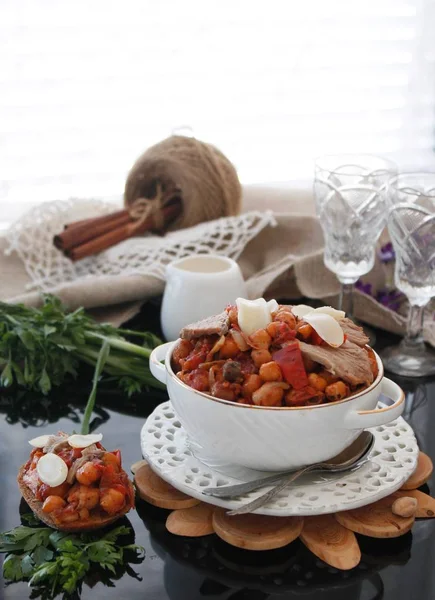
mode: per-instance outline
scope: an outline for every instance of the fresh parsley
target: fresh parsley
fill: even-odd
[[[39,309],[14,304],[0,303],[0,385],[8,387],[15,383],[20,387],[48,394],[52,388],[61,384],[68,377],[76,377],[79,364],[85,363],[95,367],[100,355],[101,348],[106,346],[104,361],[102,371],[116,380],[121,388],[130,395],[146,387],[165,388],[150,373],[148,360],[152,349],[161,342],[157,337],[150,333],[119,329],[109,325],[99,324],[86,314],[82,307],[69,314],[58,298],[51,295],[44,295],[44,305]],[[142,339],[141,345],[129,342],[124,336],[134,336]]]
[[[62,592],[66,598],[75,592],[80,592],[82,585],[90,571],[95,575],[95,570],[108,574],[107,585],[114,585],[110,578],[119,577],[124,571],[138,578],[128,563],[137,563],[143,560],[145,552],[142,547],[128,542],[132,535],[132,528],[123,525],[113,528],[102,536],[97,534],[69,534],[46,527],[33,527],[22,525],[0,535],[0,552],[7,554],[3,564],[3,578],[10,582],[25,581],[45,598],[53,598]],[[38,521],[33,515],[25,515],[23,521],[34,524]]]

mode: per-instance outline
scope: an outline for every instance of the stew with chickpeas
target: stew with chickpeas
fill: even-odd
[[[68,445],[68,437],[60,432],[57,447],[53,452],[62,459],[68,468],[68,478],[62,483],[52,488],[39,478],[37,469],[39,460],[45,455],[43,448],[34,448],[23,470],[23,483],[32,493],[36,501],[42,502],[41,512],[49,515],[55,525],[60,527],[71,524],[78,525],[82,523],[88,525],[96,520],[126,512],[134,505],[134,492],[127,475],[122,468],[120,451],[107,452],[99,442],[87,448],[74,448]]]
[[[188,339],[180,339],[172,352],[172,367],[180,380],[194,389],[218,398],[241,404],[271,407],[300,407],[340,401],[360,391],[372,383],[378,372],[377,361],[372,349],[363,342],[357,346],[354,342],[360,329],[349,319],[345,319],[353,335],[352,342],[344,335],[345,342],[341,348],[336,349],[328,345],[309,324],[292,313],[291,306],[279,305],[276,311],[271,314],[271,321],[265,329],[260,329],[248,336],[239,327],[237,307],[231,305],[226,308],[229,320],[228,331],[223,335],[202,335]],[[352,365],[350,361],[348,370],[327,368],[339,355],[341,363],[346,360],[347,353],[361,362],[367,361],[368,376],[357,379],[351,375]],[[313,360],[309,348],[316,349],[312,354],[318,360]]]

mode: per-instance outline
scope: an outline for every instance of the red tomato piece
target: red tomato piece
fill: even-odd
[[[274,338],[273,342],[277,345],[281,345],[288,342],[293,341],[296,337],[296,330],[291,329],[289,325],[285,322],[275,322],[279,325],[278,334]]]
[[[306,371],[304,365],[300,348],[298,342],[293,341],[283,348],[272,355],[273,360],[280,366],[284,379],[296,390],[302,389],[308,385],[308,380]]]
[[[196,369],[186,374],[184,381],[188,385],[194,389],[200,391],[208,391],[209,387],[209,374],[207,370],[201,369]]]

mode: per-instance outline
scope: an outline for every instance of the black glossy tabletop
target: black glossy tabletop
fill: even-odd
[[[318,560],[298,541],[282,549],[269,552],[249,552],[233,548],[213,536],[194,539],[176,537],[165,531],[165,520],[168,512],[140,502],[128,518],[135,531],[136,543],[143,545],[146,552],[143,562],[130,566],[110,588],[96,576],[83,585],[82,598],[140,600],[271,600],[301,598],[310,600],[435,600],[435,519],[416,522],[411,533],[394,540],[378,540],[359,537],[363,560],[358,567],[348,572],[339,572]],[[1,480],[0,503],[0,527],[3,532],[20,524],[20,495],[16,482],[17,469],[27,459],[29,452],[28,440],[47,431],[77,429],[89,391],[90,372],[82,372],[76,382],[57,390],[48,398],[17,392],[0,396],[0,464]],[[137,396],[130,401],[116,391],[102,387],[99,393],[95,424],[104,435],[105,444],[112,449],[121,448],[125,470],[140,457],[139,433],[147,416],[167,396],[163,393]],[[392,376],[406,391],[406,405],[404,417],[413,427],[421,449],[435,458],[435,378],[407,380]],[[134,324],[145,329],[158,330],[159,309],[156,304],[147,304]],[[21,583],[0,588],[0,596],[9,600],[30,598],[30,589]],[[397,339],[378,331],[378,348]],[[435,478],[429,484],[429,490],[435,492]]]

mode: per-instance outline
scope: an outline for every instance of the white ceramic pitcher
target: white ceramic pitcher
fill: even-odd
[[[177,340],[180,331],[184,326],[206,317],[221,313],[227,304],[234,303],[237,297],[247,297],[246,285],[237,263],[232,259],[217,255],[194,255],[180,259],[169,264],[166,269],[166,283],[161,312],[161,324],[164,336],[169,341]]]

